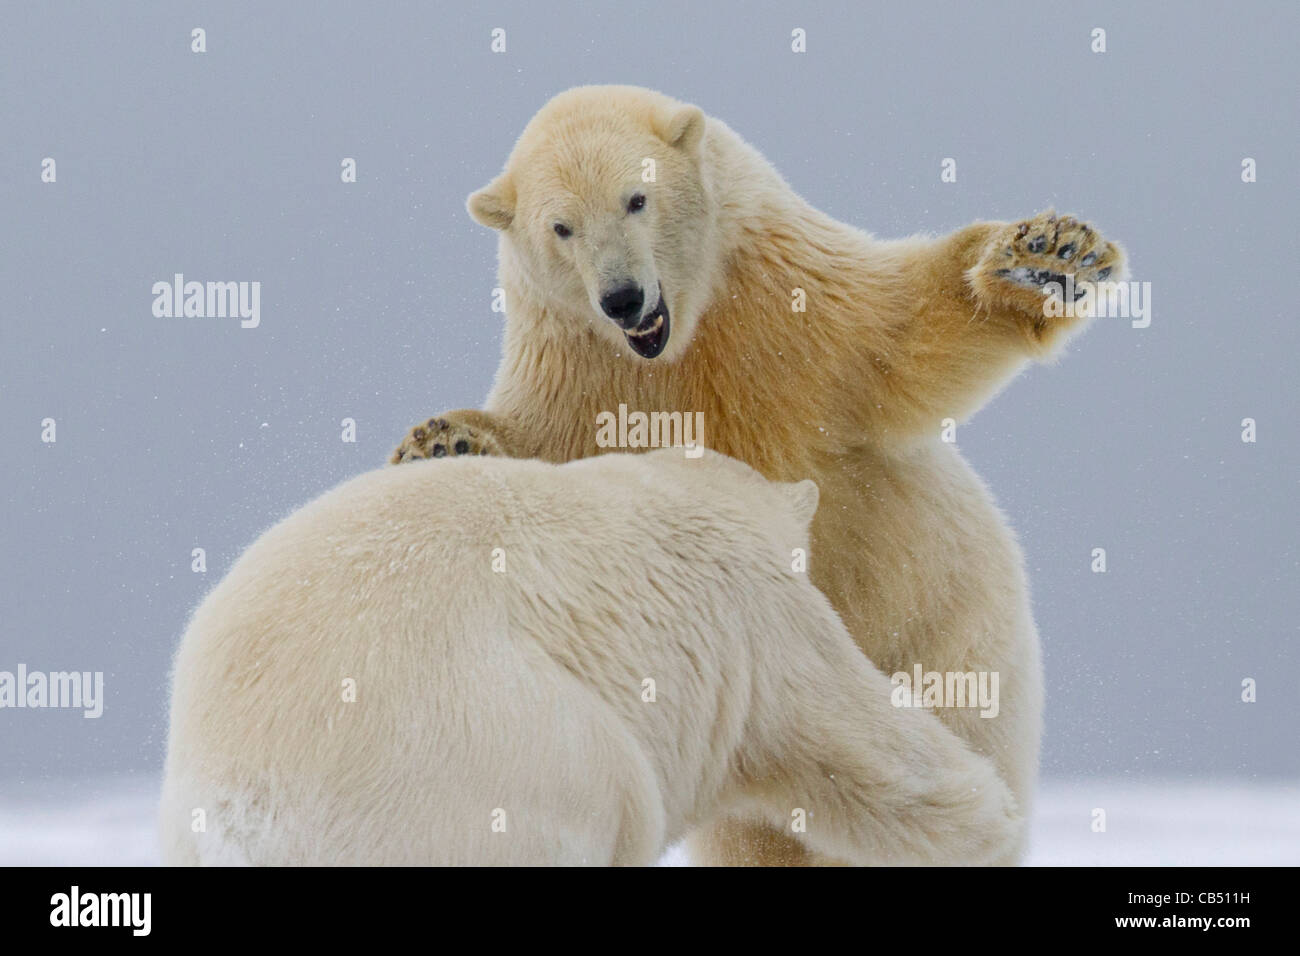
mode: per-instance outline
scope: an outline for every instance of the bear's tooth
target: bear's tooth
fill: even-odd
[[[659,314],[655,318],[654,324],[643,331],[628,331],[626,334],[638,337],[649,335],[657,331],[662,326],[663,320],[663,315]]]

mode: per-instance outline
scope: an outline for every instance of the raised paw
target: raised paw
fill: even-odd
[[[1118,246],[1106,240],[1091,226],[1071,216],[1059,216],[1049,211],[1010,227],[995,239],[976,269],[976,283],[999,298],[1014,301],[1031,311],[1041,309],[1043,295],[1080,301],[1099,283],[1118,280],[1123,270],[1123,255]]]
[[[390,457],[390,464],[396,464],[423,459],[474,455],[502,455],[501,449],[493,436],[481,429],[472,427],[457,420],[454,414],[432,418],[414,427]]]

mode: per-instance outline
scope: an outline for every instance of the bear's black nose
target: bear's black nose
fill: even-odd
[[[633,327],[638,323],[644,303],[644,293],[641,287],[634,285],[626,285],[602,296],[601,306],[606,315],[615,321],[620,327],[625,329]]]

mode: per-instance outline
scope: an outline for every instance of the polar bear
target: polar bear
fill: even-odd
[[[255,542],[199,607],[177,653],[161,825],[169,864],[649,864],[690,829],[728,812],[759,816],[822,852],[855,862],[943,857],[978,863],[991,859],[1019,824],[1013,797],[986,762],[938,724],[914,723],[905,739],[894,738],[890,683],[861,655],[827,600],[796,567],[819,496],[814,483],[772,484],[745,465],[711,452],[692,459],[676,448],[645,455],[607,455],[565,465],[474,456],[368,473],[345,483],[287,518]]]
[[[506,302],[504,356],[484,410],[446,411],[413,427],[391,460],[486,453],[564,462],[605,452],[598,423],[623,405],[640,412],[695,416],[704,422],[703,444],[750,464],[773,481],[814,478],[824,501],[813,526],[812,575],[869,658],[887,674],[986,672],[1000,674],[1001,710],[993,720],[971,707],[899,711],[898,722],[940,721],[995,765],[1026,811],[1032,798],[1041,725],[1040,654],[1020,549],[987,489],[941,432],[975,412],[1029,359],[1046,359],[1086,323],[1098,284],[1123,278],[1123,252],[1085,222],[1047,212],[1017,223],[979,222],[940,238],[877,239],[811,208],[755,150],[721,121],[664,95],[633,87],[583,87],[557,95],[526,126],[500,175],[467,201],[474,220],[499,231],[499,280]],[[757,818],[731,820],[692,840],[702,862],[780,864],[823,862]],[[1023,831],[1007,844],[1000,863],[1018,862],[1025,844]],[[1066,287],[1088,295],[1064,304]]]

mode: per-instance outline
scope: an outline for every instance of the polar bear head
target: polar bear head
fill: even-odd
[[[636,87],[600,86],[572,89],[553,98],[526,126],[499,177],[467,199],[472,218],[501,232],[501,271],[558,322],[591,327],[635,361],[669,361],[683,352],[710,297],[718,253],[713,231],[717,216],[704,161],[707,117],[697,108]]]

